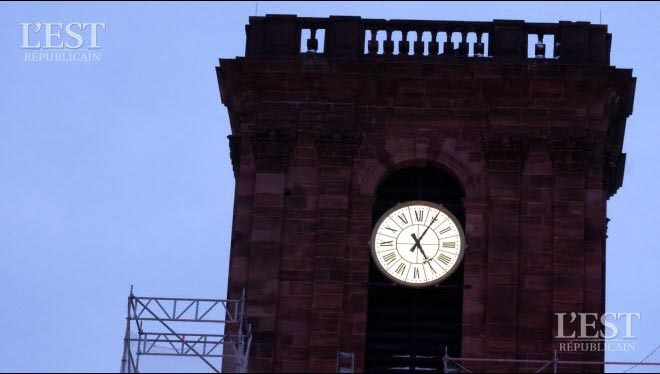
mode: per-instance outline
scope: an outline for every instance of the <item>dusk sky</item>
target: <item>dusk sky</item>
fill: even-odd
[[[613,36],[611,63],[620,68],[632,68],[637,81],[634,111],[628,122],[624,147],[627,157],[623,187],[608,202],[607,280],[606,311],[641,313],[641,321],[634,322],[635,351],[607,353],[606,360],[639,361],[660,345],[659,246],[656,236],[660,215],[659,178],[658,174],[660,127],[655,122],[660,116],[658,100],[660,48],[660,4],[579,2],[533,3],[487,3],[393,2],[383,3],[285,2],[125,4],[117,3],[0,3],[0,276],[0,371],[118,371],[122,352],[127,297],[132,284],[137,295],[224,298],[226,293],[234,182],[227,141],[230,129],[226,108],[221,104],[215,70],[219,59],[244,55],[246,25],[249,16],[280,13],[304,16],[355,15],[369,18],[491,21],[495,19],[518,19],[530,22],[585,21],[606,23]],[[106,24],[97,36],[101,62],[25,62],[21,22],[94,22]],[[199,360],[147,357],[140,363],[143,371],[207,371]],[[660,352],[648,359],[660,362]]]

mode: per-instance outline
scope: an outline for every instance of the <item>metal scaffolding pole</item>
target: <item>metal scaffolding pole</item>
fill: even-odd
[[[213,372],[220,373],[221,358],[226,357],[235,359],[237,372],[247,372],[251,337],[251,326],[245,322],[245,290],[240,299],[208,299],[145,297],[134,296],[132,286],[128,300],[124,345],[120,373],[139,373],[140,356],[157,356],[196,357],[203,361]],[[196,327],[195,331],[205,331],[220,330],[215,333],[200,333],[189,330]],[[234,349],[223,349],[230,346]]]
[[[499,358],[452,357],[448,355],[447,347],[445,347],[445,352],[443,359],[444,372],[454,372],[454,368],[449,367],[450,363],[457,366],[464,372],[471,373],[473,372],[461,364],[464,363],[474,363],[509,364],[535,364],[542,365],[534,372],[539,373],[543,372],[547,368],[552,365],[552,372],[557,373],[560,366],[580,366],[584,365],[589,366],[619,365],[628,366],[650,366],[656,368],[660,368],[660,362],[647,362],[643,361],[635,362],[611,361],[590,361],[568,360],[560,360],[557,351],[554,351],[553,358],[549,360],[537,359],[521,359]]]

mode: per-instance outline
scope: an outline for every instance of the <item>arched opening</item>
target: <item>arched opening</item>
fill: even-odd
[[[456,357],[460,356],[463,291],[463,265],[451,276],[438,285],[425,288],[411,288],[394,284],[383,275],[371,260],[369,278],[365,370],[372,373],[426,373],[443,371],[442,357],[447,346],[450,355]],[[424,168],[408,168],[395,172],[382,182],[377,191],[373,212],[372,227],[388,209],[399,203],[414,200],[423,200],[441,204],[453,213],[463,226],[465,219],[463,204],[464,190],[451,175],[438,169],[426,167]]]

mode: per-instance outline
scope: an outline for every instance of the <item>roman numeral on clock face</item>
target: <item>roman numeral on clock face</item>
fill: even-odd
[[[422,210],[416,210],[414,211],[415,219],[418,222],[423,222],[424,218],[424,211]]]
[[[389,247],[393,246],[393,241],[391,240],[387,241],[381,241],[380,244],[381,247]]]
[[[419,269],[416,267],[415,266],[413,273],[413,279],[419,279],[420,275],[419,277]]]
[[[447,227],[442,230],[438,232],[438,235],[442,235],[450,231],[451,229],[451,227]]]
[[[390,225],[386,225],[385,224],[384,229],[391,231],[391,232],[396,234],[399,231],[396,229],[394,229],[389,226]]]
[[[442,253],[440,253],[436,258],[440,261],[446,265],[447,265],[451,262],[451,258],[448,256]]]
[[[398,274],[402,276],[404,274],[406,267],[406,265],[402,263],[397,267],[398,268],[394,271]]]
[[[383,257],[383,259],[387,265],[389,265],[395,261],[397,256],[396,255],[394,252],[392,252],[385,254]]]
[[[456,247],[456,243],[454,242],[443,242],[442,245],[443,248],[452,248],[452,249]]]
[[[403,214],[399,214],[398,217],[403,223],[407,225],[409,221],[408,221],[407,217]]]

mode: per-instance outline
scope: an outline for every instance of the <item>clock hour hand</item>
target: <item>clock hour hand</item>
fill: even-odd
[[[411,249],[409,250],[412,252],[414,251],[416,247],[422,248],[420,242],[418,238],[416,238],[415,234],[411,234],[411,236],[413,239],[415,243]]]
[[[419,248],[419,249],[421,253],[427,262],[429,260],[422,247],[418,238],[416,238],[415,234],[411,234],[412,237],[415,242],[415,244],[411,249],[411,251],[414,251],[415,247]]]

